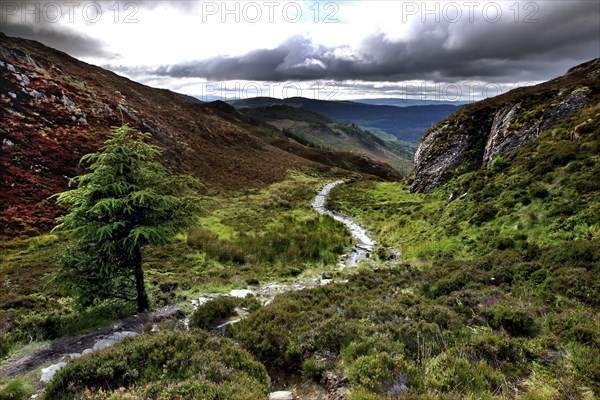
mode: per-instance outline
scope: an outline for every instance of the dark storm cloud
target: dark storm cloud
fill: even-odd
[[[201,6],[201,1],[189,0],[176,0],[170,1],[150,0],[116,1],[101,0],[89,1],[26,0],[16,1],[8,1],[0,0],[0,31],[9,36],[14,36],[39,41],[46,45],[60,50],[77,57],[94,57],[114,59],[120,56],[109,52],[104,49],[106,45],[103,41],[84,34],[69,27],[69,22],[83,20],[87,22],[102,19],[114,19],[116,12],[120,21],[129,16],[134,19],[140,20],[145,10],[152,10],[160,6],[177,9],[182,12],[191,12]],[[88,20],[83,14],[83,8],[87,8]],[[100,15],[96,14],[96,6],[100,7]]]
[[[69,28],[64,27],[60,27],[55,24],[46,24],[42,23],[34,24],[28,24],[7,22],[2,24],[0,31],[9,36],[19,37],[38,41],[48,46],[62,51],[76,57],[85,57],[92,56],[96,57],[115,58],[116,55],[105,51],[103,42],[94,38],[79,33]]]
[[[87,22],[104,18],[112,18],[109,12],[110,3],[101,1],[95,2],[66,2],[46,0],[35,1],[28,0],[24,1],[0,1],[0,31],[8,35],[37,41],[77,57],[86,57],[91,56],[103,58],[116,58],[117,55],[107,52],[103,41],[76,30],[72,23],[83,19]],[[88,8],[86,20],[83,14],[84,5]],[[97,7],[101,8],[97,14]]]
[[[274,49],[253,50],[242,56],[236,57],[219,56],[211,59],[159,67],[156,74],[177,77],[201,77],[213,80],[264,80],[271,81],[327,79],[340,80],[392,81],[396,80],[425,79],[444,81],[471,79],[505,81],[546,79],[562,73],[570,66],[600,56],[600,7],[596,1],[538,2],[540,8],[536,24],[510,21],[470,23],[466,18],[455,24],[444,22],[423,23],[417,27],[418,32],[411,41],[391,41],[382,33],[366,38],[358,48],[335,49],[313,44],[309,39],[299,36],[287,40]]]

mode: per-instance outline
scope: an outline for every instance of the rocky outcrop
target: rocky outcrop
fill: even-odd
[[[461,134],[452,134],[448,141],[444,140],[450,134],[451,128],[448,124],[443,124],[432,130],[423,140],[420,144],[415,154],[415,164],[417,167],[417,175],[411,186],[411,190],[416,191],[431,192],[448,173],[463,163],[467,159],[468,139],[467,135]]]
[[[540,132],[540,121],[535,121],[529,122],[517,130],[511,129],[511,125],[515,122],[521,109],[521,103],[514,105],[509,105],[499,110],[495,115],[493,125],[486,144],[483,160],[483,166],[488,167],[495,158],[516,150],[521,148],[531,142]]]
[[[425,135],[418,147],[415,156],[415,177],[411,186],[412,191],[431,192],[439,185],[457,173],[471,171],[481,167],[485,168],[491,165],[494,159],[517,151],[532,142],[542,133],[575,116],[588,105],[597,103],[600,97],[600,58],[571,69],[566,75],[551,81],[535,86],[515,90],[497,97],[466,106],[461,110],[435,126]],[[588,121],[576,126],[570,134],[572,139],[579,139],[593,124]]]
[[[517,150],[525,146],[535,139],[541,132],[551,128],[562,120],[571,117],[581,110],[585,105],[587,101],[586,93],[589,93],[589,88],[583,87],[575,90],[568,95],[557,104],[545,110],[542,114],[541,118],[523,122],[519,128],[512,127],[520,115],[522,107],[522,102],[515,105],[510,104],[502,108],[496,113],[491,131],[485,149],[483,163],[483,167],[488,167],[495,158]],[[557,97],[563,94],[560,92]]]

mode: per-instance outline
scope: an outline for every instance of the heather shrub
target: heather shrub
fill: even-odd
[[[48,385],[41,399],[46,400],[80,399],[86,393],[90,393],[98,399],[114,399],[113,395],[106,397],[103,393],[120,392],[117,398],[148,399],[182,399],[242,400],[263,398],[269,391],[269,379],[263,366],[257,362],[246,352],[227,339],[212,336],[206,332],[197,331],[192,333],[180,332],[162,332],[127,339],[112,347],[96,353],[92,356],[85,356],[71,362],[57,373]]]

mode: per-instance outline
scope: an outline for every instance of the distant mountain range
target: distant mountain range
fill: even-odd
[[[385,140],[371,132],[360,128],[353,124],[339,122],[303,108],[281,105],[274,105],[268,107],[246,108],[239,110],[250,117],[269,123],[278,128],[287,136],[309,147],[342,151],[358,154],[364,154],[374,159],[388,164],[405,175],[412,170],[412,160],[415,147],[407,143]]]
[[[266,107],[274,105],[286,105],[301,108],[321,114],[329,118],[348,123],[353,123],[363,128],[382,131],[392,135],[400,140],[417,144],[425,132],[436,123],[460,109],[458,105],[429,105],[400,107],[392,105],[375,105],[349,101],[332,101],[316,100],[298,97],[283,99],[279,99],[267,97],[258,97],[227,102],[237,108],[249,108]]]
[[[371,98],[369,99],[356,99],[351,101],[364,104],[379,105],[386,105],[400,107],[423,106],[434,106],[449,105],[456,106],[460,107],[467,104],[472,103],[468,101],[448,101],[426,100],[411,99],[391,98]]]

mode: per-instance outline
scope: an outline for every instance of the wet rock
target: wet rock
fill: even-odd
[[[109,336],[96,342],[93,347],[93,351],[97,351],[112,346],[117,343],[128,337],[138,336],[138,333],[134,332],[125,331],[123,332],[116,332]]]
[[[273,392],[269,394],[269,400],[295,400],[296,398],[293,392],[287,391],[276,391],[278,392]]]
[[[94,344],[94,345],[92,350],[95,352],[112,346],[116,343],[115,341],[108,339],[103,339],[98,341]]]
[[[109,347],[128,337],[138,336],[137,332],[124,331],[122,332],[116,332],[109,336],[96,342],[93,346],[93,348],[88,348],[79,353],[69,353],[65,358],[66,361],[62,361],[42,370],[40,381],[46,383],[50,381],[56,372],[66,365],[68,361],[73,360],[78,358]]]
[[[353,252],[347,255],[343,263],[342,267],[347,266],[355,266],[363,260],[368,257],[376,244],[375,240],[371,238],[365,229],[347,217],[333,213],[325,207],[326,198],[332,189],[341,184],[345,181],[337,181],[325,185],[316,196],[312,204],[313,209],[318,213],[322,215],[327,215],[331,217],[335,220],[345,225],[349,230],[353,237],[358,243]]]
[[[41,370],[41,376],[40,381],[44,383],[48,383],[59,370],[66,366],[66,362],[59,362]]]
[[[251,290],[233,290],[229,293],[231,297],[244,298],[248,296],[249,295],[254,295],[254,292]]]
[[[115,342],[118,342],[128,337],[133,337],[138,336],[138,333],[134,332],[126,331],[122,331],[124,332],[117,332],[112,334],[111,337]]]

